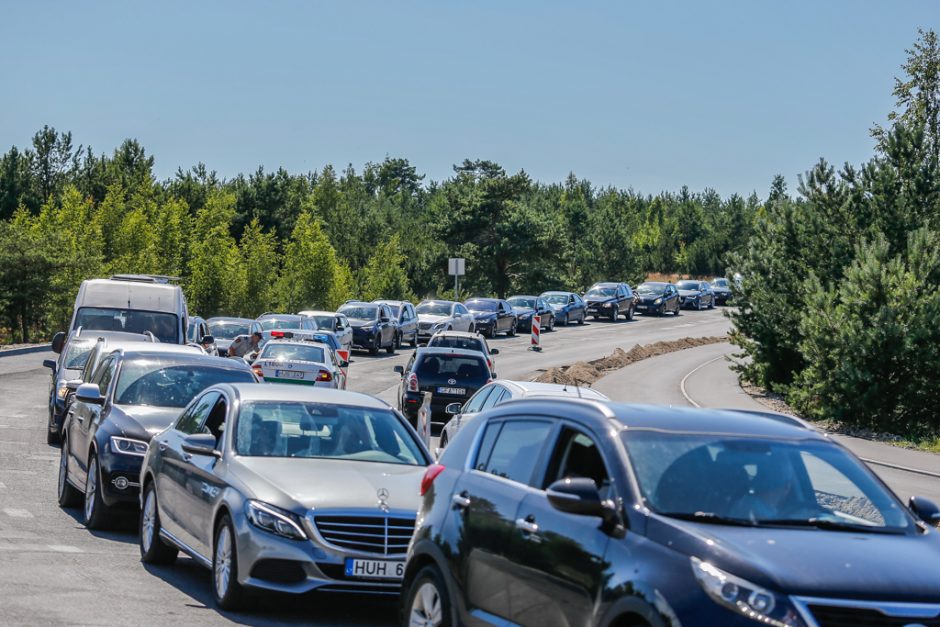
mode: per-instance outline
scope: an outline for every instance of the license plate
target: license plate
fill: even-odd
[[[348,577],[366,579],[379,579],[402,580],[405,568],[405,562],[401,561],[372,560],[347,558],[345,562],[345,575]]]
[[[647,309],[648,306],[647,305],[639,304],[637,306],[636,304],[636,309],[640,310],[643,309]]]
[[[462,396],[466,394],[466,388],[442,387],[437,387],[437,393],[440,394],[459,396]]]
[[[275,370],[275,377],[279,378],[298,379],[304,379],[304,374],[302,371],[284,370]]]

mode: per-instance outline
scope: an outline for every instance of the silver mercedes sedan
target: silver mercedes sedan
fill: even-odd
[[[404,569],[404,560],[420,503],[419,486],[432,457],[401,414],[380,400],[358,393],[285,384],[220,384],[204,390],[183,412],[174,424],[153,438],[143,462],[139,538],[142,561],[152,563],[171,563],[181,550],[212,571],[214,597],[222,610],[243,606],[248,588],[301,594],[313,589],[398,594]]]

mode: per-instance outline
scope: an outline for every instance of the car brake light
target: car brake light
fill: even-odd
[[[252,368],[254,374],[263,379],[264,378],[263,373],[262,367],[259,365],[253,365]]]
[[[416,373],[412,373],[408,375],[407,386],[407,390],[413,392],[418,392],[420,391],[418,379]]]
[[[284,333],[283,331],[272,331],[271,333],[271,337],[274,338],[283,338],[285,334]]]
[[[445,466],[436,463],[429,466],[422,478],[420,486],[420,496],[424,496],[431,486],[438,475],[445,470]]]
[[[330,382],[333,378],[331,372],[321,369],[318,374],[316,381]]]

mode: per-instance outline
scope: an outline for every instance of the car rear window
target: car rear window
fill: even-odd
[[[453,348],[485,352],[481,341],[475,338],[463,337],[436,336],[431,338],[428,347]]]
[[[416,366],[417,376],[443,376],[460,380],[476,380],[489,378],[489,371],[482,358],[459,355],[425,355]]]

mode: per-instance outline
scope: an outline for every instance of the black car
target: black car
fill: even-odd
[[[553,311],[557,324],[565,326],[573,322],[583,325],[586,318],[586,306],[584,300],[577,293],[562,291],[548,291],[541,294],[539,297],[546,301]]]
[[[722,306],[726,305],[728,301],[732,299],[732,294],[731,283],[728,279],[721,277],[711,279],[710,284],[714,293],[715,303]]]
[[[250,319],[231,317],[214,317],[206,320],[209,333],[215,340],[216,347],[220,356],[227,356],[229,347],[234,339],[241,335],[249,335],[256,329],[260,330],[260,326],[253,327],[254,321]]]
[[[398,326],[398,347],[407,342],[412,347],[417,347],[418,343],[418,320],[414,305],[408,301],[386,300],[377,300],[373,302],[387,305],[393,317],[397,320]]]
[[[88,529],[102,528],[110,522],[113,508],[120,505],[138,507],[140,465],[152,437],[172,423],[187,404],[205,388],[220,382],[256,382],[249,366],[244,361],[210,356],[194,347],[156,344],[143,349],[120,348],[105,356],[89,379],[76,389],[75,400],[64,425],[58,477],[58,502],[63,507],[72,507],[84,498],[83,519]]]
[[[507,299],[517,316],[517,330],[530,333],[534,314],[540,316],[540,330],[553,331],[555,326],[555,312],[542,297],[526,295],[516,295]]]
[[[681,301],[677,288],[672,283],[656,282],[646,282],[641,284],[635,289],[636,299],[636,311],[645,314],[663,315],[668,312],[672,312],[676,316],[680,315]]]
[[[696,280],[683,280],[675,283],[679,293],[682,306],[697,310],[708,309],[713,309],[715,304],[715,296],[710,284],[708,282]]]
[[[627,320],[632,320],[634,312],[634,295],[632,289],[624,283],[610,282],[599,282],[591,286],[584,296],[588,314],[592,315],[595,320],[601,317],[609,318],[613,322],[617,322],[621,314]]]
[[[43,366],[51,370],[51,380],[49,400],[49,410],[47,428],[47,444],[54,444],[60,441],[62,427],[67,410],[74,396],[74,392],[81,380],[82,373],[97,344],[103,341],[132,342],[136,341],[155,342],[155,337],[151,334],[140,334],[109,331],[95,331],[78,328],[66,340],[57,359],[48,359],[43,361]]]
[[[422,479],[423,502],[405,570],[402,601],[405,624],[459,625],[476,623],[534,625],[667,626],[671,625],[812,627],[937,624],[940,617],[940,535],[933,527],[940,519],[940,507],[915,497],[907,508],[864,463],[836,442],[794,418],[769,413],[637,406],[572,399],[532,400],[504,402],[465,425]]]
[[[499,333],[504,333],[508,336],[516,336],[517,317],[511,305],[505,300],[493,298],[474,298],[464,302],[464,304],[474,317],[474,327],[476,331],[491,339]]]
[[[395,366],[394,370],[401,375],[399,390],[399,409],[415,427],[417,415],[423,401],[423,392],[431,392],[432,425],[437,431],[449,417],[445,410],[450,403],[457,402],[462,403],[492,379],[486,356],[479,351],[449,348],[418,348],[405,367]]]
[[[366,302],[350,301],[340,307],[337,313],[346,315],[353,330],[352,348],[366,350],[372,355],[376,355],[383,347],[390,354],[395,352],[399,340],[398,326],[387,305]]]

